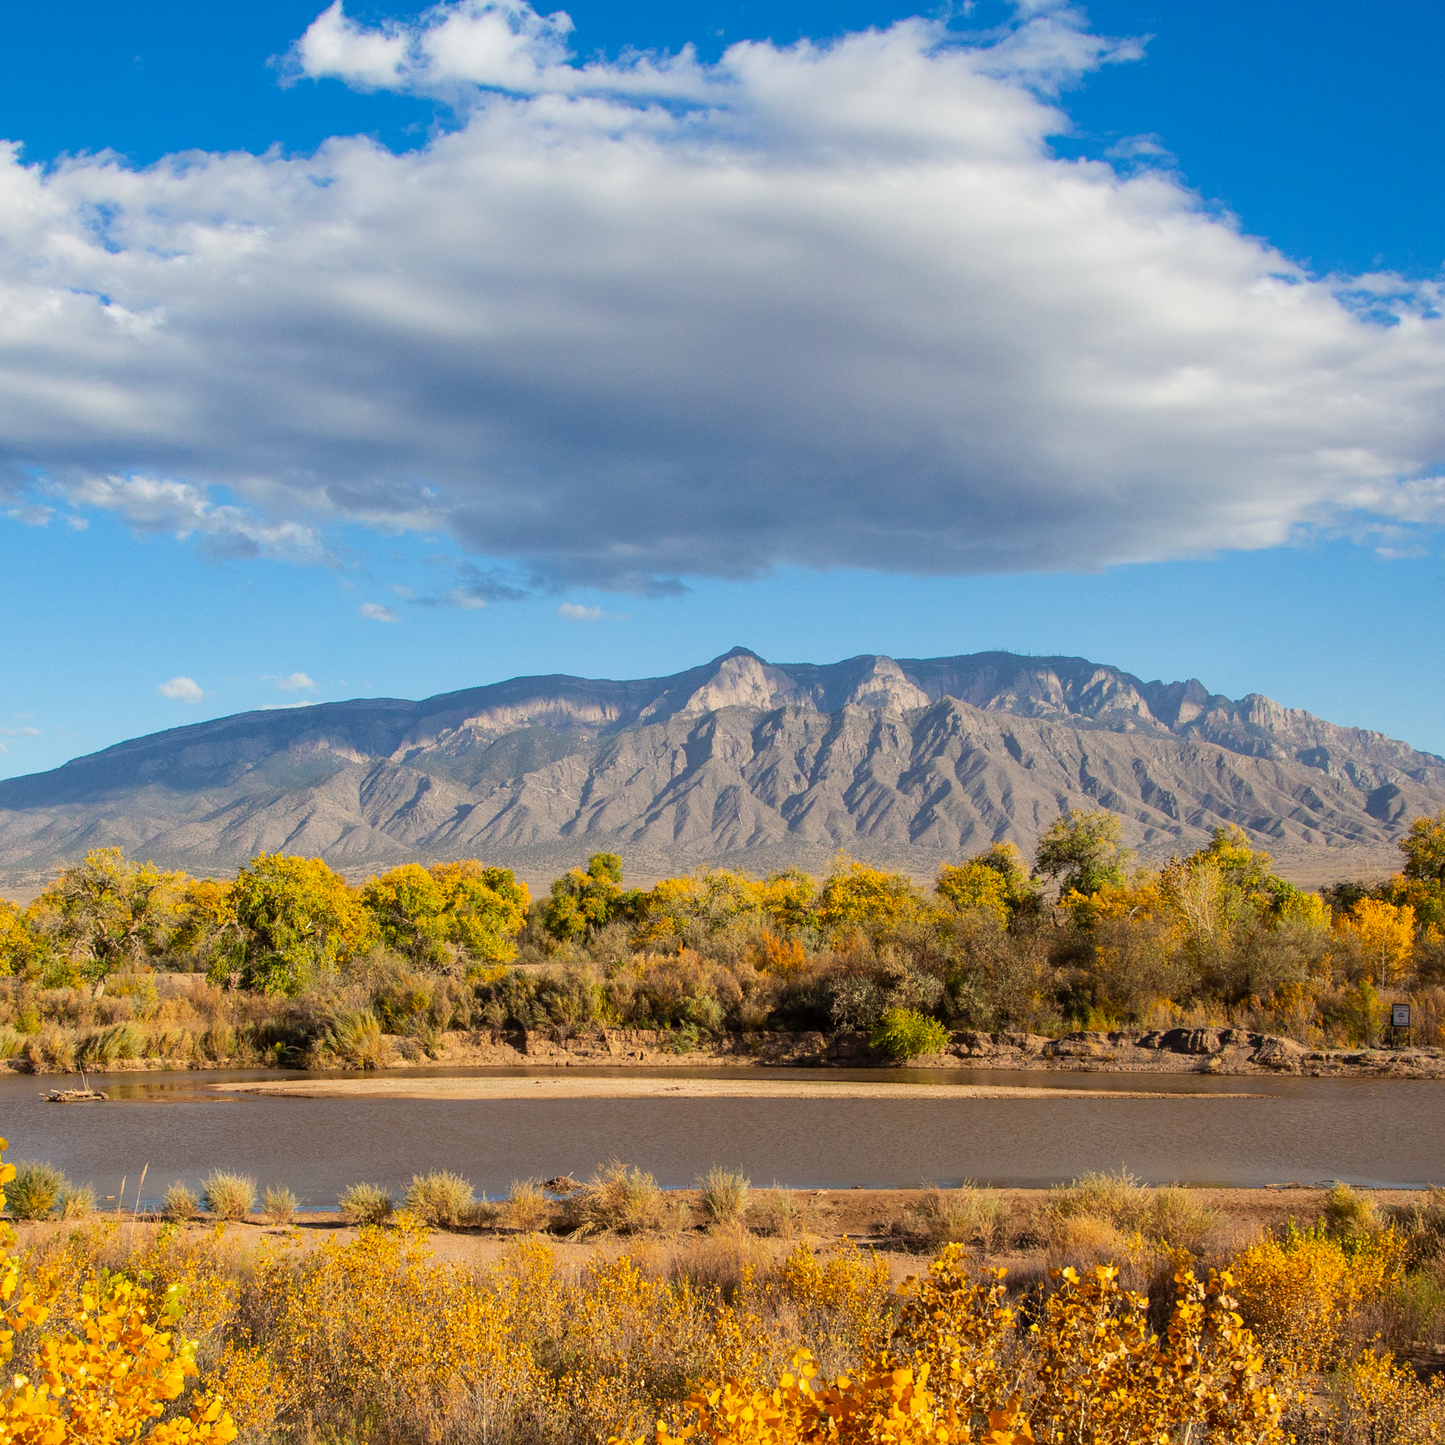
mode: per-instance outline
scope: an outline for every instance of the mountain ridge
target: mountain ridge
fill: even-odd
[[[1227,821],[1286,856],[1383,858],[1411,815],[1445,807],[1445,760],[1368,729],[1344,728],[1254,693],[1234,701],[1192,680],[1154,683],[1087,659],[992,652],[923,660],[865,654],[833,664],[772,664],[742,647],[669,677],[617,680],[551,675],[518,678],[421,699],[359,699],[231,715],[125,741],[52,770],[0,782],[0,869],[45,870],[106,842],[191,870],[230,871],[260,850],[308,851],[350,870],[477,852],[535,875],[607,846],[644,871],[669,871],[722,861],[772,867],[791,860],[815,867],[838,847],[924,875],[946,860],[1005,839],[1025,848],[1067,806],[1105,806],[1121,814],[1127,841],[1149,857],[1192,848]]]

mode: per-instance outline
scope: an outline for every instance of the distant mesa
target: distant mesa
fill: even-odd
[[[1413,816],[1445,808],[1445,761],[1374,732],[1337,726],[1255,694],[1234,701],[1196,682],[1150,683],[1086,659],[990,653],[927,660],[863,656],[830,665],[773,664],[742,648],[673,677],[619,681],[533,676],[417,701],[370,699],[243,714],[131,740],[47,772],[0,782],[0,868],[12,875],[49,870],[103,844],[195,872],[232,870],[261,850],[317,855],[353,875],[401,861],[480,856],[542,878],[603,848],[621,853],[631,873],[668,872],[725,862],[757,871],[795,864],[817,869],[839,850],[927,877],[942,863],[1006,839],[1026,850],[1062,809],[1101,806],[1122,816],[1126,841],[1147,858],[1196,850],[1219,824],[1238,824],[1301,882],[1389,870],[1395,840]]]

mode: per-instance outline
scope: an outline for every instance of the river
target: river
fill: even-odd
[[[0,1075],[0,1132],[10,1140],[7,1160],[47,1159],[106,1198],[126,1176],[128,1203],[147,1165],[145,1195],[152,1200],[177,1178],[195,1186],[214,1167],[289,1186],[315,1207],[330,1206],[341,1188],[364,1179],[401,1191],[414,1172],[455,1169],[491,1198],[505,1194],[512,1180],[569,1173],[580,1178],[613,1157],[640,1166],[668,1187],[690,1187],[712,1164],[741,1168],[757,1186],[819,1187],[948,1185],[967,1180],[1010,1186],[1040,1186],[1123,1167],[1146,1182],[1248,1186],[1331,1181],[1400,1189],[1445,1182],[1445,1081],[1072,1074],[962,1069],[946,1071],[848,1070],[845,1079],[1046,1087],[1045,1098],[707,1098],[443,1100],[380,1098],[279,1098],[231,1092],[224,1086],[243,1080],[297,1078],[284,1072],[131,1073],[91,1079],[112,1094],[110,1104],[59,1107],[40,1100],[42,1086],[70,1081]],[[411,1074],[552,1076],[556,1071],[431,1069]],[[669,1078],[720,1077],[717,1070],[648,1070]],[[726,1076],[799,1079],[798,1070],[773,1069]],[[605,1076],[605,1070],[568,1069],[568,1077]],[[1107,1097],[1141,1089],[1160,1097]],[[809,1081],[841,1075],[807,1071]]]

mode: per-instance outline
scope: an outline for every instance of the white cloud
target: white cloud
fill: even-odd
[[[201,687],[191,678],[184,676],[177,676],[157,686],[157,692],[164,697],[190,704],[195,704],[203,701],[204,693]]]
[[[28,726],[15,729],[0,729],[0,734],[10,737],[39,737],[43,735],[40,730],[32,726]]]
[[[563,603],[556,610],[556,615],[562,618],[576,621],[591,622],[602,620],[605,614],[601,607],[567,603]]]
[[[48,525],[54,514],[54,509],[41,505],[30,505],[23,507],[11,509],[6,512],[9,517],[28,526],[39,527],[44,527]]]
[[[359,613],[363,618],[384,622],[395,622],[399,620],[398,615],[393,609],[382,604],[371,602],[364,602],[359,609]]]
[[[288,675],[267,675],[263,680],[272,681],[277,690],[286,691],[317,690],[317,683],[306,673],[298,671]]]
[[[313,157],[190,154],[137,171],[106,155],[31,168],[0,152],[0,454],[17,507],[33,468],[48,477],[48,494],[229,555],[327,561],[327,529],[345,524],[445,536],[537,585],[665,589],[687,574],[747,576],[780,564],[940,573],[1082,567],[1277,545],[1313,528],[1440,527],[1438,464],[1445,455],[1445,325],[1440,287],[1386,276],[1316,279],[1206,209],[1136,143],[1120,165],[1057,159],[1047,140],[1068,127],[1047,94],[1137,50],[1089,34],[1071,9],[1030,0],[1012,26],[968,44],[920,19],[821,46],[736,45],[714,66],[688,53],[579,65],[567,58],[567,17],[465,0],[401,25],[362,27],[333,5],[297,42],[292,72],[445,96],[458,107],[459,127],[402,156],[359,138],[331,140]],[[517,587],[479,575],[417,605],[478,606]]]
[[[182,540],[196,536],[205,552],[215,557],[266,557],[314,563],[329,559],[313,527],[294,521],[269,522],[238,506],[214,504],[204,491],[191,484],[144,475],[86,477],[55,488],[73,505],[93,507],[119,514],[140,533],[168,533]]]

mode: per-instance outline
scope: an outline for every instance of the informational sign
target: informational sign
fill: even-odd
[[[1409,1029],[1411,1021],[1411,1006],[1406,1003],[1397,1003],[1392,1006],[1392,1026],[1397,1029]]]

